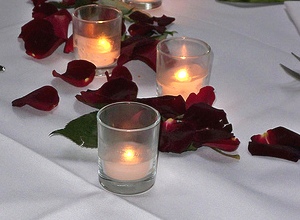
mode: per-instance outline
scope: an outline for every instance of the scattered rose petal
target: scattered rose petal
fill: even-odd
[[[38,18],[42,19],[55,13],[58,11],[57,6],[56,8],[53,4],[47,3],[43,3],[38,5],[33,8],[32,17],[36,19],[37,18]]]
[[[46,2],[46,0],[32,0],[32,1],[35,7],[36,6],[40,5]]]
[[[123,65],[128,62],[132,60],[139,60],[145,63],[151,68],[155,71],[156,71],[156,46],[159,41],[148,37],[138,36],[134,36],[136,37],[131,37],[126,40],[122,42],[121,54],[118,60],[118,65]]]
[[[180,96],[161,96],[159,97],[137,99],[137,101],[151,106],[160,112],[161,116],[166,119],[171,118],[175,118],[185,113],[185,104],[184,99]]]
[[[162,123],[161,130],[160,132],[159,151],[164,152],[182,153],[183,152],[187,150],[190,145],[193,138],[194,134],[195,131],[193,127],[190,123],[173,119],[171,119],[171,118]]]
[[[52,24],[54,31],[54,32],[56,36],[65,40],[67,40],[68,36],[68,31],[69,25],[72,20],[72,16],[71,15],[66,9],[63,9],[45,18],[47,20]]]
[[[153,17],[151,17],[148,15],[140,11],[133,11],[129,16],[129,18],[136,22],[149,24],[153,24]]]
[[[59,38],[55,35],[54,30],[52,25],[49,21],[42,19],[34,19],[23,26],[19,38],[23,39],[25,44],[24,43],[25,49],[27,54],[37,59],[42,59],[51,55],[64,41],[63,39]]]
[[[136,84],[130,80],[123,78],[118,78],[109,81],[105,83],[97,90],[92,90],[82,91],[80,95],[76,95],[77,100],[88,105],[96,108],[100,108],[107,104],[119,101],[131,101],[136,100],[138,91],[138,88]]]
[[[252,135],[250,143],[249,141],[248,148],[249,152],[253,155],[262,156],[268,156],[273,157],[280,158],[296,162],[300,159],[300,135],[284,127],[280,126],[269,130],[262,134]]]
[[[71,35],[67,40],[64,47],[64,53],[69,53],[74,51],[73,40],[73,35]]]
[[[217,109],[205,103],[199,103],[192,105],[186,112],[183,117],[183,120],[189,121],[196,124],[198,130],[205,128],[218,129],[230,132],[232,131],[232,126],[228,122],[225,111],[221,109]]]
[[[78,87],[82,87],[86,86],[92,82],[95,76],[96,70],[96,66],[92,63],[88,61],[84,60],[74,60],[68,63],[66,72],[62,74],[60,74],[54,70],[53,71],[52,73],[54,77],[58,77],[67,82],[73,85]]]
[[[207,142],[202,145],[207,146],[209,146],[208,147],[220,149],[220,150],[230,152],[237,150],[238,147],[240,143],[239,139],[235,138],[237,137],[233,137],[229,139],[218,140],[220,141]]]
[[[160,17],[153,17],[153,20],[160,26],[166,26],[170,24],[175,21],[175,18],[173,17],[169,17],[165,15],[164,15]]]
[[[130,72],[127,67],[123,66],[121,66],[117,65],[112,71],[111,75],[109,76],[110,75],[106,72],[107,81],[108,81],[119,78],[124,78],[129,80],[132,81],[132,76]]]
[[[15,100],[12,102],[12,106],[21,107],[25,105],[28,105],[39,110],[47,111],[51,110],[57,106],[59,102],[59,98],[57,90],[51,86],[44,86],[20,98]]]
[[[215,100],[215,97],[214,88],[210,86],[206,86],[206,87],[201,88],[198,94],[196,95],[195,93],[191,93],[188,97],[186,101],[186,107],[187,109],[191,106],[196,103],[202,102],[208,104],[208,105],[212,105]]]
[[[42,59],[51,55],[63,42],[67,40],[67,35],[69,24],[72,19],[70,13],[66,10],[61,10],[42,19],[38,18],[32,20],[23,26],[22,25],[21,32],[19,38],[23,39],[25,48],[27,54],[37,59]]]

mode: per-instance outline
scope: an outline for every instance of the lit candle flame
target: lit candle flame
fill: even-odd
[[[126,146],[123,151],[122,154],[122,160],[127,163],[130,162],[128,163],[133,163],[137,162],[138,159],[136,155],[136,151],[131,147],[133,146]]]
[[[175,74],[176,81],[177,80],[181,82],[186,82],[190,81],[190,77],[191,78],[186,69],[182,69],[178,70]]]
[[[101,51],[102,53],[106,53],[111,51],[112,50],[112,46],[110,42],[110,41],[103,37],[101,38],[99,38],[97,43],[98,45],[97,44],[99,51]]]

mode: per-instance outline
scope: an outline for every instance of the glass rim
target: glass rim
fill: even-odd
[[[203,45],[206,49],[206,51],[205,52],[198,55],[192,55],[184,56],[186,58],[196,58],[208,55],[211,53],[211,48],[209,44],[208,45],[205,41],[198,39],[184,36],[182,37],[173,37],[167,38],[162,40],[158,43],[156,48],[157,50],[158,51],[165,56],[181,59],[183,56],[177,55],[172,55],[167,53],[162,50],[162,44],[163,44],[172,40],[183,41],[187,41],[192,42]]]
[[[73,19],[75,19],[81,22],[88,23],[96,23],[94,24],[101,23],[106,23],[111,22],[117,20],[121,18],[122,20],[122,11],[116,8],[110,6],[95,4],[87,4],[89,5],[84,5],[77,8],[76,8],[72,14]],[[85,8],[89,8],[88,7],[92,8],[93,7],[99,8],[103,8],[111,10],[117,12],[117,16],[115,18],[104,20],[95,20],[97,21],[91,20],[86,20],[78,17],[78,13],[81,9]]]
[[[107,105],[103,107],[97,112],[97,117],[96,115],[97,121],[98,123],[107,128],[115,131],[130,132],[137,132],[142,131],[149,130],[155,127],[160,124],[161,118],[161,116],[159,112],[154,108],[153,107],[143,103],[131,101],[122,101],[118,102],[115,102]],[[121,104],[125,104],[129,105],[132,104],[142,106],[145,108],[152,110],[155,113],[156,119],[154,122],[149,125],[142,128],[125,129],[113,127],[109,125],[108,125],[100,119],[100,114],[104,112],[107,109],[115,105],[119,105]]]

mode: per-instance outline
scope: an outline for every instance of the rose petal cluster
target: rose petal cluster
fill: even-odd
[[[296,162],[300,159],[300,136],[299,134],[284,127],[280,126],[268,130],[262,134],[257,134],[252,136],[250,141],[248,145],[248,150],[252,155],[261,156],[266,156],[279,158],[284,159],[291,161]]]
[[[152,69],[156,72],[156,47],[158,43],[161,39],[166,37],[166,26],[170,25],[176,18],[166,16],[164,15],[160,17],[150,16],[140,11],[133,11],[128,17],[134,22],[128,28],[129,36],[122,42],[121,47],[121,52],[120,56],[118,60],[118,65],[123,65],[128,62],[132,60],[140,60],[146,64]]]
[[[35,6],[32,13],[33,19],[21,27],[21,32],[19,38],[23,40],[25,49],[27,54],[37,59],[41,59],[45,58],[49,56],[62,44],[67,41],[68,37],[68,28],[72,18],[71,14],[65,9],[58,10],[54,5],[49,3],[45,3],[45,1],[33,1]]]
[[[240,141],[236,138],[232,132],[232,125],[228,122],[226,114],[223,110],[211,107],[215,99],[215,95],[213,87],[207,86],[203,88],[196,94],[191,94],[185,102],[181,95],[175,96],[168,95],[159,97],[143,98],[137,98],[138,88],[129,75],[130,73],[126,67],[119,66],[114,69],[113,74],[98,90],[91,90],[83,91],[75,97],[81,102],[96,108],[100,108],[110,103],[121,101],[134,101],[143,103],[151,106],[158,110],[162,117],[159,146],[159,150],[165,152],[181,153],[186,151],[195,150],[200,147],[205,146],[218,149],[222,151],[232,152],[238,148]]]

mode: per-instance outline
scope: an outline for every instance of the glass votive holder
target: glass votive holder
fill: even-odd
[[[120,54],[121,42],[122,18],[122,12],[114,8],[95,4],[78,7],[73,14],[73,38],[75,58],[90,61],[97,67],[97,75],[103,75],[106,71],[110,71],[116,64],[116,62]]]
[[[135,102],[117,102],[101,108],[97,115],[98,137],[98,164],[99,168],[98,173],[99,181],[103,188],[116,194],[123,195],[132,195],[144,192],[151,188],[155,183],[158,155],[158,147],[160,123],[161,117],[158,111],[147,105]]]
[[[161,6],[162,2],[162,0],[121,0],[124,2],[138,9],[142,9],[147,10],[156,8],[160,6]]]
[[[209,84],[210,74],[211,74],[212,54],[210,46],[203,41],[196,39],[184,37],[174,37],[160,41],[157,46],[157,61],[156,72],[157,94],[158,96],[163,95],[181,95],[185,100],[189,95],[191,93],[198,93],[201,88]]]

